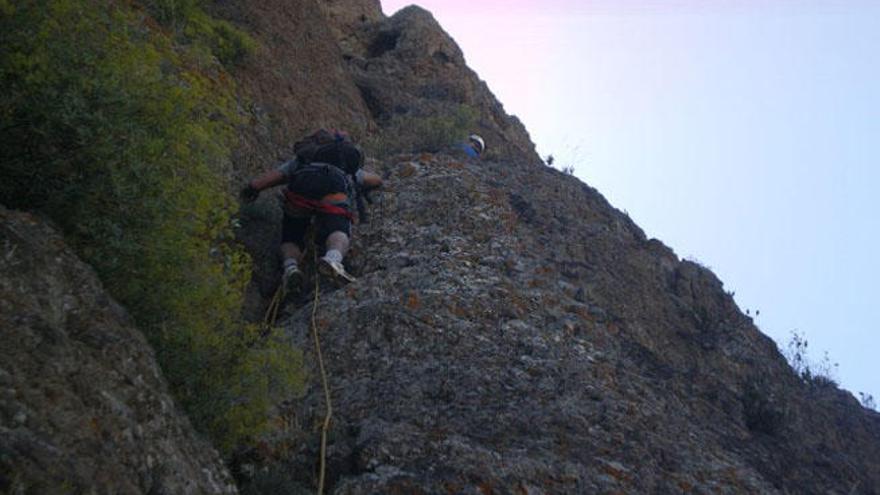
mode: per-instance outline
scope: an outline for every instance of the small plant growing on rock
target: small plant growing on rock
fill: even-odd
[[[227,21],[209,16],[202,7],[203,2],[199,0],[148,0],[145,5],[157,21],[172,32],[179,43],[189,45],[191,49],[215,56],[225,66],[230,67],[240,64],[258,48],[257,42],[248,34]]]
[[[771,390],[766,380],[762,377],[756,377],[749,380],[744,387],[742,399],[744,421],[750,431],[773,435],[781,431],[788,419],[789,414]]]
[[[808,342],[805,336],[795,330],[791,332],[791,336],[784,354],[790,365],[800,379],[808,384],[816,386],[836,386],[837,383],[834,377],[835,371],[838,367],[838,363],[832,362],[827,351],[823,355],[822,361],[817,362],[813,361],[808,354]]]
[[[390,123],[386,125],[379,136],[366,140],[365,147],[370,155],[380,157],[398,153],[437,152],[455,146],[464,140],[474,128],[477,120],[477,112],[471,107],[464,105],[457,105],[442,113],[427,116],[405,115],[400,115],[393,117]]]

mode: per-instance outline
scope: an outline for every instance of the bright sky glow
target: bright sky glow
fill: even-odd
[[[460,45],[470,66],[485,79],[508,111],[523,120],[542,156],[553,153],[557,165],[573,165],[577,176],[603,193],[617,207],[626,211],[650,236],[659,238],[683,257],[692,257],[714,269],[743,309],[760,310],[756,324],[784,348],[793,329],[806,335],[814,361],[825,351],[840,366],[835,375],[846,389],[870,393],[880,401],[880,304],[878,300],[880,224],[880,1],[743,0],[579,0],[509,1],[421,0],[414,2],[430,10]],[[388,15],[412,1],[381,0]]]

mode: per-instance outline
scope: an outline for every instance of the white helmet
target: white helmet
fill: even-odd
[[[475,134],[471,134],[468,139],[474,145],[476,150],[478,154],[482,154],[485,150],[485,143],[483,139],[479,135]]]

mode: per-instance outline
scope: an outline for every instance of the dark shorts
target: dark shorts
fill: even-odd
[[[293,217],[286,214],[284,216],[282,226],[282,243],[294,243],[299,247],[301,251],[305,251],[305,239],[307,231],[313,220],[316,230],[316,244],[321,251],[328,236],[332,233],[338,231],[342,232],[351,237],[351,223],[347,217],[336,215],[319,213],[308,216],[299,216]]]
[[[346,216],[321,213],[295,212],[285,211],[282,227],[282,243],[295,243],[303,251],[305,247],[305,237],[309,226],[314,222],[316,230],[316,242],[318,246],[322,247],[331,233],[339,231],[351,237],[351,222]],[[303,167],[295,172],[290,178],[288,189],[309,199],[319,200],[329,194],[344,193],[351,198],[350,186],[345,174],[334,167],[326,165],[315,164]],[[345,208],[350,211],[350,204],[336,204]]]

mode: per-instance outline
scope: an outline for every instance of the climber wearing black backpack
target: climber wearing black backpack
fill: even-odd
[[[350,246],[353,199],[361,206],[359,191],[381,187],[382,181],[378,175],[363,170],[363,154],[346,133],[336,130],[321,129],[294,144],[295,158],[250,181],[241,193],[243,201],[253,202],[262,190],[286,183],[287,187],[284,193],[284,213],[281,248],[283,272],[282,283],[286,291],[297,290],[302,282],[302,273],[299,268],[305,248],[305,232],[313,222],[316,229],[316,245],[326,250],[317,267],[322,273],[342,282],[349,282],[355,279],[345,271],[342,261]]]

